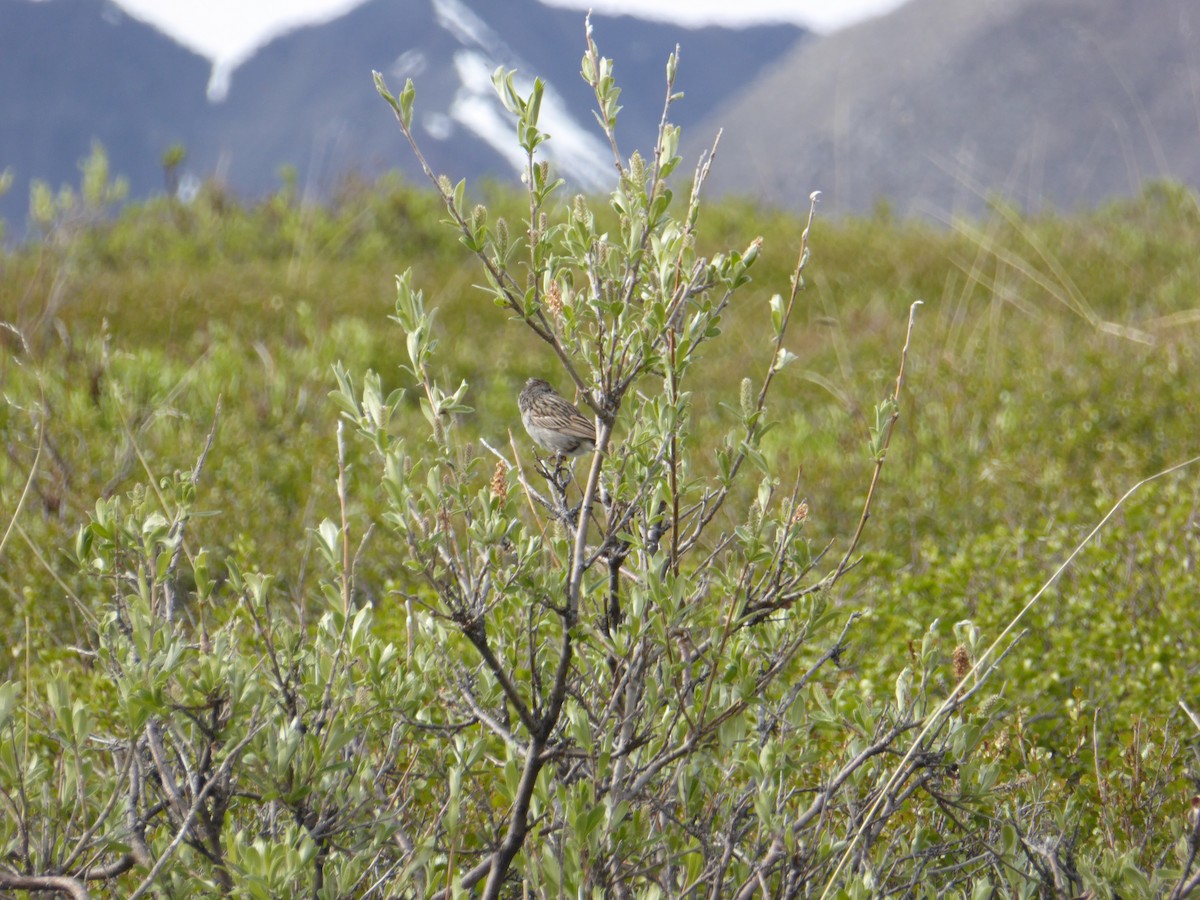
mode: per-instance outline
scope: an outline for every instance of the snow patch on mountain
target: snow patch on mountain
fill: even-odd
[[[440,25],[452,34],[460,43],[483,48],[490,47],[504,47],[503,42],[493,30],[461,0],[433,0],[433,7],[436,19]]]
[[[449,115],[490,147],[510,164],[518,174],[524,173],[527,162],[524,154],[514,140],[515,123],[496,94],[491,75],[497,68],[516,69],[515,85],[523,95],[532,91],[533,80],[519,73],[531,68],[504,42],[494,30],[460,0],[432,0],[437,21],[465,48],[454,54],[454,65],[461,85],[451,104]],[[552,138],[540,146],[538,152],[558,168],[563,176],[583,190],[597,190],[607,183],[609,175],[608,148],[599,136],[589,131],[573,118],[560,94],[548,83],[544,88],[539,127]]]
[[[396,58],[390,67],[389,74],[398,79],[410,78],[416,78],[428,68],[428,59],[425,53],[417,47],[405,51]]]

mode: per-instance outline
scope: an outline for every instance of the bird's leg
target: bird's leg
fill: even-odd
[[[573,459],[568,462],[568,457],[561,454],[556,454],[555,461],[555,466],[553,479],[556,487],[565,494],[567,488],[574,479],[574,461]]]
[[[573,512],[567,503],[567,490],[572,480],[572,471],[565,463],[565,457],[561,454],[555,454],[553,469],[549,464],[550,458],[541,456],[534,450],[535,464],[534,468],[547,482],[550,487],[554,502],[552,512],[559,520],[572,525],[577,512]]]

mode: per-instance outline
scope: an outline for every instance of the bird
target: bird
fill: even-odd
[[[579,456],[594,449],[596,442],[596,431],[594,422],[583,415],[578,408],[563,397],[545,379],[529,378],[518,398],[518,404],[523,424],[530,437],[541,447],[560,456]]]

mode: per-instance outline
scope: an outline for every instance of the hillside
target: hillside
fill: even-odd
[[[812,189],[822,189],[825,211],[864,212],[883,199],[897,212],[943,218],[953,213],[977,213],[984,205],[980,193],[997,193],[1027,209],[1072,209],[1135,193],[1146,179],[1169,177],[1200,185],[1200,105],[1197,100],[1200,77],[1200,6],[1191,0],[1137,4],[1122,0],[1017,0],[962,3],[955,0],[914,0],[892,13],[797,48],[765,76],[714,111],[702,132],[725,127],[724,156],[713,169],[713,186],[803,208]]]

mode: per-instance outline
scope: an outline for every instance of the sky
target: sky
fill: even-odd
[[[176,41],[230,69],[249,57],[256,48],[297,25],[328,21],[359,5],[364,0],[114,0],[126,12],[172,36]],[[556,6],[611,13],[635,13],[643,17],[694,24],[750,24],[767,21],[788,21],[825,32],[898,7],[904,0],[711,0],[542,0]]]

